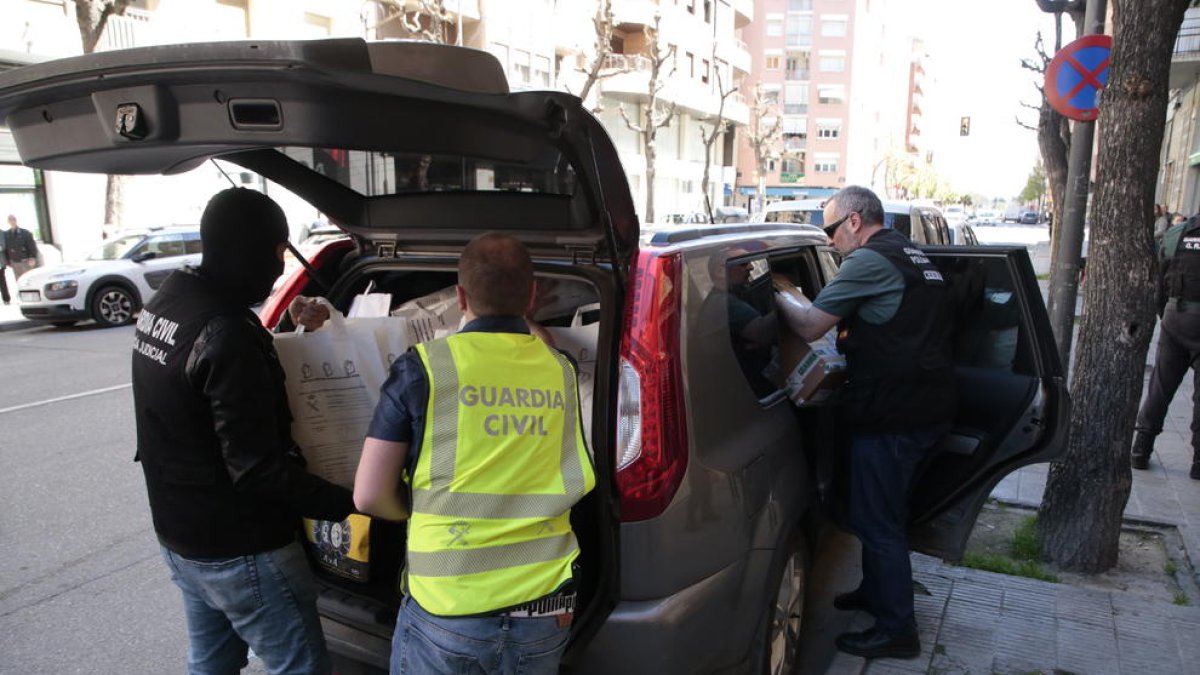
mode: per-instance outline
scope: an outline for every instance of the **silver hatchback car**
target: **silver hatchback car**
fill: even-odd
[[[571,516],[581,544],[580,603],[563,669],[575,673],[787,673],[796,660],[810,565],[821,529],[836,520],[845,499],[843,456],[832,407],[795,408],[777,385],[778,332],[746,334],[747,322],[773,313],[771,275],[783,275],[812,298],[836,271],[838,260],[818,227],[777,222],[728,224],[641,233],[627,181],[611,138],[577,98],[561,92],[509,92],[501,66],[487,53],[448,46],[348,39],[304,42],[248,42],[166,46],[100,53],[0,73],[0,109],[27,164],[46,169],[154,174],[176,172],[219,156],[303,197],[350,236],[329,243],[283,284],[262,311],[271,326],[295,293],[322,294],[344,310],[366,288],[389,292],[395,305],[453,284],[458,251],[472,236],[487,230],[509,231],[529,245],[539,280],[559,291],[539,318],[548,326],[568,326],[579,306],[599,303],[589,438],[599,485]],[[1070,404],[1037,283],[1023,248],[927,247],[927,251],[955,286],[958,372],[962,405],[952,433],[925,466],[910,500],[913,548],[952,559],[960,555],[983,501],[996,483],[1022,465],[1054,459],[1061,454]],[[357,579],[338,573],[325,557],[338,552],[311,549],[324,629],[342,674],[385,668],[399,597],[396,583],[404,555],[405,526],[377,520],[370,527],[370,559]],[[403,189],[400,172],[416,159],[428,164],[427,189]]]

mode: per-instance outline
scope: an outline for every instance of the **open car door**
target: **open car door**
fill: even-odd
[[[991,491],[1005,476],[1025,465],[1056,460],[1065,452],[1070,413],[1069,393],[1042,296],[1025,247],[924,247],[925,251],[951,283],[955,305],[955,368],[959,406],[951,433],[939,444],[918,475],[910,497],[909,541],[912,549],[951,560],[960,560],[979,512]]]

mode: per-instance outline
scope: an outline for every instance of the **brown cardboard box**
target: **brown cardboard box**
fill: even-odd
[[[780,322],[779,367],[776,371],[776,384],[786,391],[789,397],[795,405],[804,407],[826,403],[845,379],[846,360],[836,349],[836,327],[814,342],[808,344],[798,335],[792,332],[784,322]],[[785,277],[777,274],[772,276],[775,288],[789,299],[804,306],[811,306],[811,301]]]

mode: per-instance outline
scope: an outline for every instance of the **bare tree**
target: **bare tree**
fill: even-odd
[[[602,0],[597,7],[597,12],[593,19],[595,31],[595,38],[592,59],[586,68],[577,68],[577,71],[585,75],[585,81],[578,96],[585,101],[594,85],[601,80],[628,71],[628,67],[610,68],[609,57],[613,53],[612,44],[614,33],[614,24],[611,0]],[[597,113],[600,109],[599,102],[593,110]]]
[[[756,83],[752,102],[750,106],[750,119],[746,134],[748,143],[754,156],[757,179],[757,198],[760,209],[765,200],[765,183],[768,159],[778,153],[779,142],[781,138],[782,118],[765,97],[760,83]]]
[[[671,45],[664,50],[659,43],[661,15],[655,13],[653,28],[646,27],[645,34],[647,39],[646,60],[650,74],[647,93],[648,97],[644,107],[639,109],[637,122],[631,120],[623,105],[618,109],[622,118],[630,130],[640,133],[646,160],[646,188],[647,202],[645,214],[645,222],[655,222],[654,201],[654,190],[656,151],[656,141],[658,130],[670,123],[676,112],[676,106],[674,102],[665,105],[660,103],[661,90],[666,86],[665,77],[669,77],[674,71],[675,46]],[[671,70],[664,73],[664,67],[671,63]]]
[[[1150,226],[1159,155],[1164,132],[1173,41],[1162,38],[1176,34],[1190,0],[1113,0],[1113,44],[1109,82],[1101,104],[1096,190],[1093,200],[1091,238],[1104,244],[1091,249],[1072,385],[1071,433],[1065,458],[1051,466],[1038,524],[1038,540],[1043,554],[1064,569],[1088,573],[1102,572],[1116,564],[1122,515],[1131,491],[1130,447],[1150,338],[1154,327],[1153,289],[1155,280]]]
[[[88,55],[96,50],[112,17],[123,15],[132,0],[75,0],[75,13],[83,52]],[[120,224],[123,209],[122,192],[123,176],[108,174],[106,184],[104,224]]]
[[[709,118],[711,128],[706,131],[702,125],[700,131],[701,137],[705,150],[704,166],[701,183],[701,188],[704,196],[705,210],[710,222],[714,222],[713,211],[709,187],[713,150],[716,140],[729,130],[730,122],[724,116],[725,105],[728,98],[737,91],[735,87],[725,88],[720,71],[716,66],[715,47],[712,63],[713,63],[717,93],[719,98],[718,109],[715,115]]]
[[[406,0],[376,0],[384,15],[373,27],[376,31],[395,21],[406,36],[414,39],[442,44],[453,43],[457,38],[457,33],[451,31],[455,26],[454,18],[444,5],[444,0],[415,0],[416,5],[414,9],[409,8],[410,2]]]

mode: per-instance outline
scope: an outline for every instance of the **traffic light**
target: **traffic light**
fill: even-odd
[[[960,118],[960,136],[968,136],[970,132],[970,116],[964,116]]]

